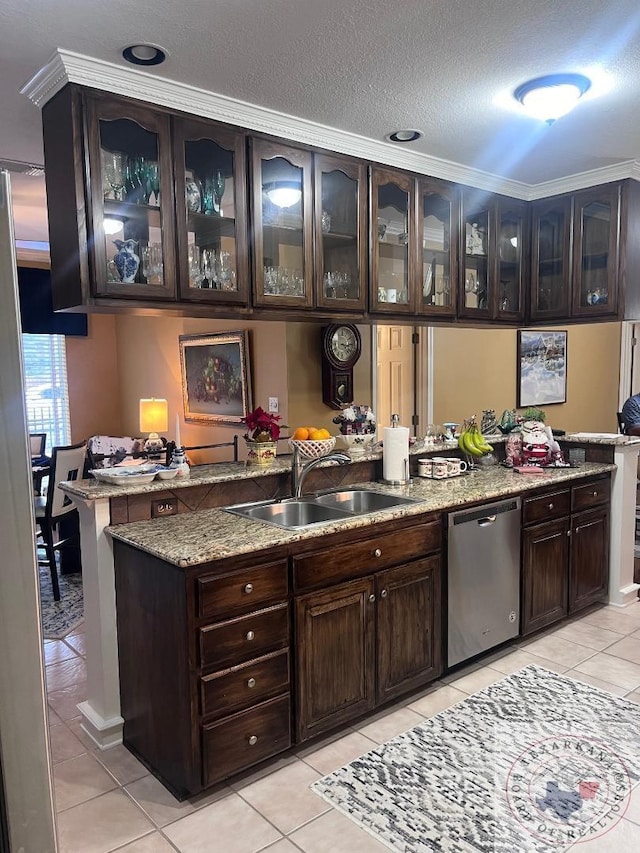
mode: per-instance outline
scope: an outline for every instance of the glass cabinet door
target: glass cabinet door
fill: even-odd
[[[522,319],[525,278],[525,267],[523,259],[526,257],[525,242],[526,237],[527,207],[525,203],[511,200],[499,199],[497,205],[497,271],[492,316],[496,319],[513,320]]]
[[[205,122],[191,121],[176,121],[174,133],[179,284],[181,298],[194,301],[247,304],[249,287],[245,212],[246,208],[244,135]]]
[[[617,183],[574,194],[574,218],[573,297],[572,314],[585,317],[617,312],[618,242],[620,187]]]
[[[256,304],[266,306],[313,307],[312,204],[311,153],[262,140],[253,139],[252,144],[252,172],[255,279],[254,299]]]
[[[169,120],[164,114],[115,99],[104,101],[90,98],[88,104],[89,148],[93,219],[92,224],[94,270],[93,282],[96,295],[175,299],[174,247]]]
[[[414,309],[412,287],[412,260],[414,243],[413,230],[415,226],[413,215],[415,199],[415,183],[413,178],[400,172],[373,167],[371,183],[372,189],[372,282],[371,307],[373,311],[391,313],[411,313]]]
[[[345,158],[315,154],[314,165],[315,193],[315,243],[316,305],[335,310],[349,310],[364,311],[366,296],[367,264],[367,186],[365,165]]]
[[[464,190],[462,198],[463,209],[462,226],[462,260],[459,283],[460,295],[460,315],[468,317],[490,316],[489,305],[490,265],[489,255],[491,242],[493,235],[491,229],[491,210],[486,193]]]
[[[417,307],[418,313],[453,316],[455,312],[457,268],[457,256],[456,247],[458,200],[456,188],[451,185],[425,178],[420,178],[418,184],[418,196],[419,272],[418,303]]]
[[[532,214],[532,256],[531,319],[536,320],[562,318],[569,316],[570,257],[569,253],[570,241],[570,221],[571,211],[570,198],[565,196],[554,199],[541,200],[533,203]]]

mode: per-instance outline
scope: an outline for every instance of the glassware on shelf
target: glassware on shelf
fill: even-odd
[[[292,270],[282,267],[278,267],[264,266],[264,291],[266,295],[286,296],[303,297],[305,284],[303,274],[301,270]]]
[[[353,298],[352,285],[352,276],[350,272],[346,271],[329,271],[324,274],[323,280],[324,294],[327,298],[336,299],[342,299]]]
[[[188,260],[189,282],[189,287],[200,288],[202,284],[203,276],[201,265],[200,247],[195,244],[189,244],[188,249]]]
[[[226,183],[226,178],[221,170],[217,170],[214,175],[213,180],[214,211],[217,215],[222,216],[221,202],[223,197]]]
[[[114,200],[119,201],[123,201],[125,186],[125,174],[128,163],[126,155],[122,152],[103,149],[101,150],[102,164],[104,177]],[[105,183],[103,180],[103,190]]]
[[[329,233],[331,229],[331,217],[327,210],[322,210],[321,219],[321,227],[322,233]]]
[[[163,281],[163,267],[162,248],[160,243],[150,243],[142,249],[142,272],[147,281],[147,284],[156,285],[162,285]]]

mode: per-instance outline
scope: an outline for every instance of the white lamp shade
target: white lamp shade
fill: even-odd
[[[591,81],[583,75],[577,74],[556,74],[534,79],[523,84],[515,91],[514,95],[529,115],[542,120],[550,124],[571,111],[585,92],[590,88]]]
[[[168,403],[166,399],[158,398],[152,398],[148,399],[140,399],[139,417],[140,423],[140,431],[144,433],[155,433],[166,432],[168,428]]]

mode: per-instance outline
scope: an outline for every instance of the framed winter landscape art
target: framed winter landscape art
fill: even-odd
[[[545,331],[527,330],[518,332],[517,347],[517,406],[521,407],[566,402],[567,366],[567,331]]]

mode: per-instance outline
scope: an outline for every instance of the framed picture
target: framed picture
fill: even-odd
[[[216,334],[179,337],[182,385],[185,420],[192,423],[218,423],[239,424],[252,407],[248,344],[248,333],[243,331]]]
[[[567,331],[545,331],[527,330],[518,332],[517,355],[517,406],[521,407],[566,402],[567,366]]]

